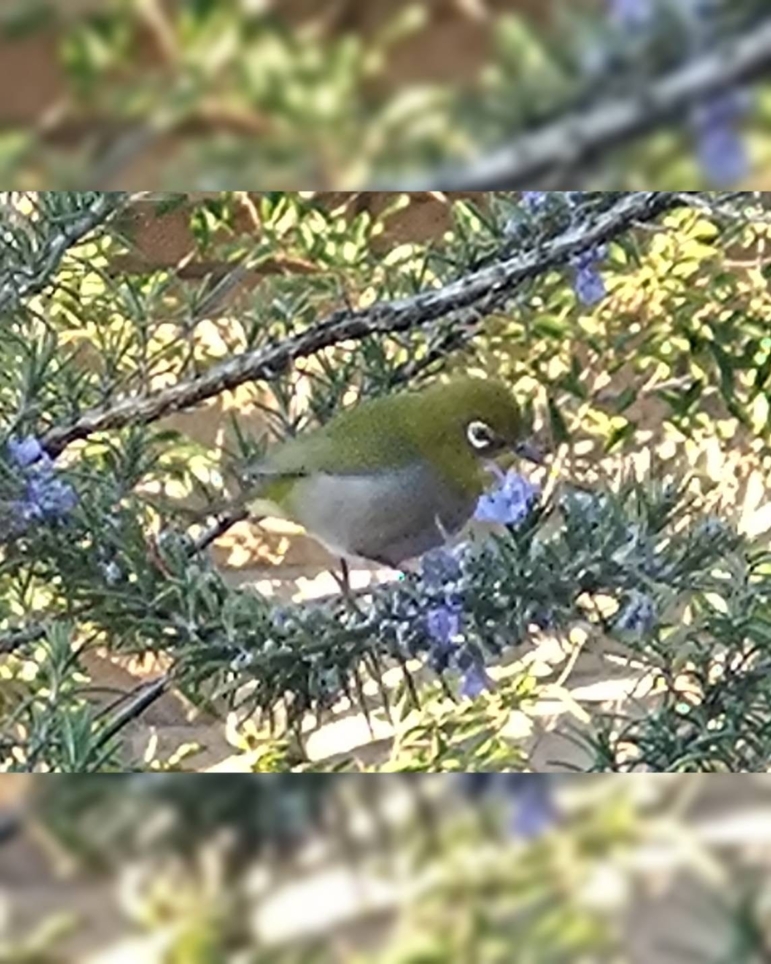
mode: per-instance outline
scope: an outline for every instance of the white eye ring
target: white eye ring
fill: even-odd
[[[470,444],[475,450],[482,451],[490,448],[493,444],[495,440],[495,434],[491,428],[485,423],[481,421],[473,421],[468,424],[466,432],[467,438]]]

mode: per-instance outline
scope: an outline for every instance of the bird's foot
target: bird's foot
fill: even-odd
[[[350,569],[346,558],[340,558],[341,570],[340,575],[332,569],[332,573],[340,588],[342,596],[348,608],[361,614],[361,609],[355,598],[355,594],[350,583]]]

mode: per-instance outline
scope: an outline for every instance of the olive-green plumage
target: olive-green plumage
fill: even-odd
[[[258,481],[247,501],[254,513],[283,515],[304,526],[332,551],[345,556],[358,556],[396,565],[441,543],[467,521],[490,478],[484,464],[507,448],[515,451],[524,438],[520,410],[508,389],[498,381],[463,377],[416,392],[407,392],[369,400],[338,414],[324,426],[276,447],[254,473]]]

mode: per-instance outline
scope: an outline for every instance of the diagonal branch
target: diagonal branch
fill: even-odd
[[[182,381],[153,395],[126,398],[110,408],[89,411],[71,424],[50,429],[41,440],[50,455],[57,455],[71,443],[103,431],[117,429],[133,424],[148,424],[170,414],[191,407],[249,381],[270,379],[286,369],[292,362],[348,340],[356,340],[375,335],[410,331],[441,319],[468,319],[489,314],[505,305],[521,283],[569,262],[572,256],[614,238],[640,222],[649,222],[667,211],[690,204],[690,195],[664,192],[632,192],[621,195],[606,209],[593,215],[593,220],[572,225],[556,236],[511,257],[484,266],[444,286],[398,300],[380,302],[361,310],[337,309],[308,330],[286,340],[233,357],[192,380]]]
[[[95,744],[95,749],[102,749],[107,746],[114,737],[131,722],[139,717],[154,703],[168,691],[170,680],[168,674],[164,674],[155,680],[142,685],[135,696],[124,709],[117,713],[114,717],[99,734]]]
[[[46,626],[36,623],[26,627],[9,632],[5,637],[0,638],[0,655],[10,654],[29,643],[39,641],[45,637],[47,631]]]
[[[535,187],[550,174],[564,174],[592,160],[598,153],[682,115],[699,102],[736,84],[751,81],[771,69],[771,18],[766,18],[746,33],[734,38],[645,84],[626,96],[607,97],[590,106],[578,109],[532,132],[523,134],[486,156],[462,165],[445,167],[419,178],[413,183],[392,185],[404,190],[415,191],[431,188],[437,190],[478,190]]]

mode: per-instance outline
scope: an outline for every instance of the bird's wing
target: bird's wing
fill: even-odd
[[[402,431],[385,431],[378,423],[363,428],[351,420],[341,424],[335,424],[306,436],[300,436],[277,447],[254,470],[255,478],[299,478],[318,473],[348,476],[368,476],[386,469],[402,467],[421,461],[421,455]]]

